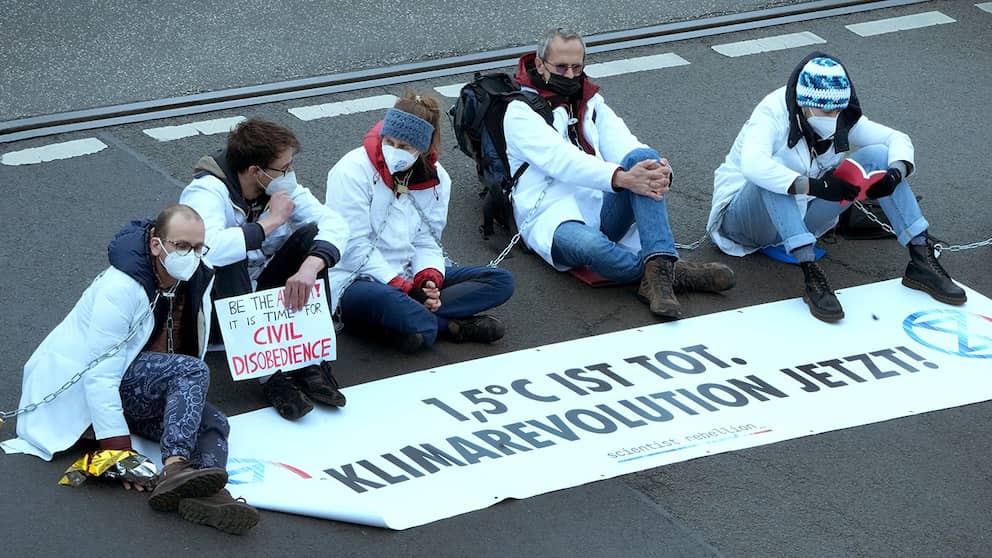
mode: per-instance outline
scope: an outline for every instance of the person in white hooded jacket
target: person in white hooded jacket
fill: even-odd
[[[876,182],[869,184],[862,195],[878,201],[902,246],[908,246],[910,260],[902,280],[905,286],[923,291],[942,302],[957,305],[965,303],[966,295],[936,259],[935,242],[928,234],[929,226],[906,179],[915,169],[913,144],[906,134],[870,120],[863,112],[847,70],[836,58],[817,51],[806,56],[794,69],[786,86],[771,92],[757,105],[738,135],[723,164],[715,172],[712,206],[707,229],[720,249],[729,255],[743,256],[763,248],[781,246],[802,268],[805,284],[803,297],[814,317],[831,323],[843,319],[844,311],[816,259],[814,241],[835,226],[841,213],[853,207],[852,201],[862,194],[863,177],[849,181],[834,175],[838,166],[845,158],[857,162],[865,172],[881,171]]]
[[[479,266],[447,266],[440,242],[446,223],[452,180],[437,159],[440,142],[440,105],[434,97],[407,92],[366,135],[362,146],[353,150],[340,159],[327,174],[326,204],[339,210],[351,227],[350,247],[339,264],[329,272],[330,293],[347,331],[382,339],[405,353],[432,346],[439,336],[457,342],[495,342],[506,333],[503,324],[493,316],[479,313],[504,303],[513,294],[513,275],[499,268]]]
[[[47,460],[76,443],[90,429],[101,450],[132,452],[132,434],[159,442],[164,466],[148,502],[159,511],[178,511],[183,518],[238,534],[258,523],[258,510],[233,499],[225,489],[229,426],[224,413],[206,401],[210,376],[203,358],[207,344],[206,329],[211,313],[209,293],[214,273],[200,262],[206,251],[203,222],[188,206],[176,205],[165,209],[155,221],[132,221],[118,233],[108,248],[110,266],[93,281],[65,319],[45,338],[24,366],[20,407],[33,409],[17,416],[17,438],[0,444],[7,453],[27,453]],[[135,484],[137,490],[152,488]]]
[[[523,99],[509,102],[502,122],[510,171],[514,173],[527,164],[512,194],[514,216],[524,242],[558,271],[586,266],[607,279],[624,284],[640,281],[638,296],[658,318],[675,319],[682,317],[681,305],[675,295],[676,291],[723,291],[734,286],[734,274],[725,264],[696,264],[680,261],[668,217],[667,197],[673,176],[668,161],[633,135],[621,118],[608,106],[596,85],[584,75],[585,47],[582,36],[572,30],[550,29],[540,41],[535,52],[521,56],[515,78],[525,92],[542,96],[552,108],[553,121],[551,126]]]
[[[285,286],[286,307],[296,311],[305,305],[316,279],[337,263],[348,243],[348,224],[335,210],[322,204],[309,190],[298,183],[293,168],[293,158],[301,146],[292,131],[275,123],[253,118],[240,122],[228,135],[226,148],[197,161],[192,182],[181,193],[180,202],[194,208],[204,219],[207,243],[211,246],[209,261],[216,268],[216,279],[212,295],[214,300]],[[295,420],[312,411],[314,401],[334,407],[344,406],[346,401],[332,373],[329,361],[287,373],[280,371],[262,379],[264,394],[283,418]],[[216,340],[220,330],[214,322],[211,337]]]

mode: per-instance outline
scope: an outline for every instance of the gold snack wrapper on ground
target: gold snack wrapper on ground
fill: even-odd
[[[88,478],[94,477],[127,481],[149,488],[153,487],[157,476],[156,466],[146,457],[132,450],[98,450],[84,455],[70,466],[58,483],[65,486],[79,486]]]

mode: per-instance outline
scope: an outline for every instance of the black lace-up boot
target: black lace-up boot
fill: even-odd
[[[960,305],[965,303],[967,299],[965,291],[961,287],[954,283],[947,271],[940,264],[935,252],[935,241],[927,235],[925,244],[917,245],[909,244],[910,260],[902,280],[903,285],[913,289],[925,292],[940,302],[953,305]]]
[[[799,262],[804,275],[805,289],[803,297],[811,312],[816,318],[826,322],[835,322],[841,320],[844,316],[844,312],[840,303],[833,291],[822,269],[816,262]]]

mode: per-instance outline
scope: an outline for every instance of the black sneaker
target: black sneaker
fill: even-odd
[[[486,343],[492,343],[502,338],[505,334],[505,327],[497,318],[487,315],[478,315],[467,318],[459,319],[449,319],[448,330],[451,340],[457,343],[471,342]]]
[[[801,262],[800,266],[804,274],[805,282],[805,291],[803,297],[811,312],[816,318],[829,323],[841,320],[844,316],[844,312],[840,303],[833,291],[823,271],[816,262]]]
[[[296,420],[304,416],[313,409],[313,405],[309,398],[303,394],[290,377],[281,371],[278,371],[262,384],[263,392],[271,404],[283,418],[290,420]]]
[[[939,263],[935,250],[935,241],[928,236],[924,245],[909,245],[910,261],[901,282],[904,286],[927,293],[935,299],[946,304],[957,305],[964,304],[967,300],[967,296],[963,288],[954,283],[947,271]]]
[[[317,365],[313,365],[291,372],[290,376],[304,395],[314,402],[334,407],[343,407],[346,403],[346,397],[340,392],[338,383],[332,374],[330,362],[325,361]]]

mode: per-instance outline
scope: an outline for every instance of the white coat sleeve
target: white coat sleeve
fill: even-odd
[[[504,130],[509,158],[527,162],[555,180],[561,182],[608,192],[612,192],[612,178],[618,168],[618,164],[607,162],[586,153],[569,143],[558,131],[547,124],[541,116],[522,101],[513,101],[508,104],[504,120]]]
[[[647,145],[639,141],[629,129],[623,119],[618,116],[605,102],[600,102],[596,108],[595,124],[599,135],[599,151],[605,160],[616,163],[620,163],[626,155],[635,149],[647,147]]]
[[[888,165],[898,161],[905,161],[910,163],[915,171],[915,151],[911,140],[907,134],[870,120],[863,115],[849,132],[849,141],[854,145],[861,147],[880,144],[887,146],[888,150]]]
[[[347,247],[349,239],[349,224],[332,206],[321,204],[308,188],[299,186],[293,194],[293,200],[295,207],[289,221],[294,230],[308,223],[316,223],[318,230],[315,241],[329,243],[333,248],[334,262],[329,262],[332,266],[338,262]],[[323,252],[318,246],[314,251]]]
[[[133,292],[107,281],[99,281],[95,286],[98,290],[94,295],[92,316],[85,332],[86,346],[90,348],[87,363],[101,356],[111,348],[122,342],[129,333],[132,319],[146,310],[143,303],[147,301],[143,291],[137,299]],[[126,360],[126,351],[123,347],[112,356],[105,359],[83,375],[82,379],[87,405],[91,414],[94,432],[97,439],[128,435],[129,430],[124,416],[119,388],[123,376],[129,364]]]
[[[244,229],[238,226],[228,226],[226,219],[226,211],[231,202],[225,186],[223,191],[202,179],[198,179],[186,187],[180,195],[179,203],[186,205],[196,210],[203,220],[205,229],[205,244],[211,248],[206,259],[214,266],[224,266],[246,259],[248,250],[261,248],[261,243],[257,246],[247,246]]]
[[[434,238],[435,233],[440,239],[446,224],[451,188],[451,180],[448,174],[441,166],[437,165],[440,182],[434,190],[438,198],[425,212],[428,222],[421,222],[413,239],[414,255],[412,261],[413,273],[417,273],[425,269],[431,268],[437,270],[443,276],[445,272],[445,265],[442,248]]]
[[[777,161],[773,157],[779,146],[786,144],[786,138],[782,137],[783,126],[760,105],[744,125],[740,167],[742,175],[750,182],[758,186],[780,194],[787,194],[789,188],[800,174]],[[788,133],[788,126],[783,129]]]
[[[371,277],[382,283],[387,283],[397,275],[376,247],[373,246],[371,240],[382,223],[371,223],[372,196],[371,185],[366,183],[364,175],[356,169],[349,171],[344,168],[346,159],[343,159],[328,172],[325,203],[330,208],[334,208],[349,225],[351,237],[348,243],[349,259],[357,265],[368,257],[359,274]]]

